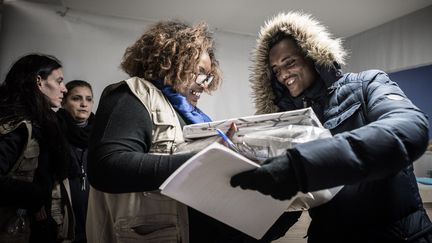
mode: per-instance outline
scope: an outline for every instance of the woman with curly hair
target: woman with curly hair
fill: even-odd
[[[196,106],[203,92],[209,93],[217,89],[221,81],[221,73],[218,62],[215,57],[213,39],[205,23],[192,26],[178,22],[164,21],[155,24],[138,39],[133,45],[126,49],[121,67],[131,78],[108,86],[103,92],[96,115],[90,141],[88,163],[88,178],[91,184],[87,222],[87,238],[89,242],[224,242],[232,239],[233,243],[245,235],[174,200],[160,194],[159,187],[173,172],[193,155],[192,153],[174,153],[179,144],[183,143],[182,127],[186,124],[207,122],[211,119]]]

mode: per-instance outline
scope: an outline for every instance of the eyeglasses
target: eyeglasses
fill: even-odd
[[[206,75],[208,74],[200,74],[196,77],[195,81],[197,84],[202,85],[208,86],[213,80],[214,76],[210,74]]]

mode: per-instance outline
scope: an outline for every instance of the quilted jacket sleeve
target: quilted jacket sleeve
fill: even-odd
[[[398,86],[389,79],[388,75],[380,71],[373,79],[364,81],[365,88],[366,114],[369,124],[365,125],[359,124],[357,129],[336,134],[334,137],[301,144],[291,151],[297,159],[293,162],[302,191],[313,191],[326,188],[382,178],[395,174],[421,156],[426,148],[428,140],[428,121],[424,114],[409,100]]]

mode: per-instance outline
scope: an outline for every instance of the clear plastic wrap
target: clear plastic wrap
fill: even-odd
[[[185,151],[199,151],[221,138],[216,133],[216,128],[226,132],[232,123],[235,123],[238,130],[231,139],[236,146],[239,153],[257,163],[261,163],[268,158],[284,154],[286,150],[293,147],[297,144],[332,136],[330,132],[323,127],[311,108],[308,108],[299,110],[231,119],[206,123],[196,124],[185,126],[183,130],[184,137],[186,142],[178,147],[178,152]],[[340,190],[344,186],[339,186],[333,188],[307,193],[298,193],[295,197],[295,199],[288,208],[288,211],[293,211],[304,210],[321,205],[331,200]]]

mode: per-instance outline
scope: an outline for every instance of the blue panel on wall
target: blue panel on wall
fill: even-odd
[[[389,73],[390,78],[397,83],[404,92],[413,103],[428,115],[429,119],[429,137],[432,138],[432,123],[431,125],[432,117],[432,65],[429,65],[420,67],[401,71],[392,73]]]

